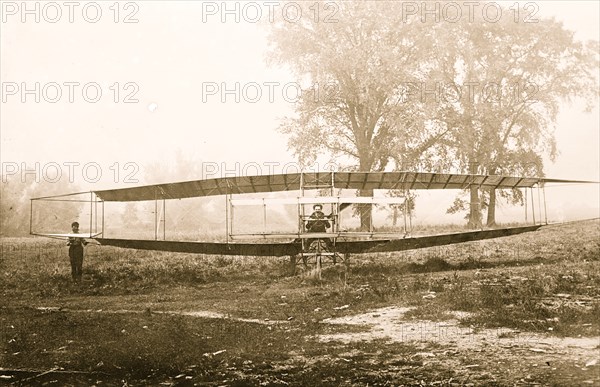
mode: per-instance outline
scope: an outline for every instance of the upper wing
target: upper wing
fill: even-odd
[[[305,188],[329,186],[333,183],[335,188],[364,190],[377,189],[463,189],[473,185],[484,188],[522,188],[531,187],[537,184],[554,183],[596,183],[589,181],[584,181],[553,179],[488,175],[426,173],[410,172],[312,172],[306,173],[227,177],[143,186],[118,189],[94,191],[99,198],[104,201],[139,201],[161,199],[174,199],[231,194],[258,193],[296,190],[300,190],[302,184]]]

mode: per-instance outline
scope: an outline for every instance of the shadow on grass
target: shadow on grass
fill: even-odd
[[[363,276],[394,273],[395,274],[413,274],[432,273],[450,271],[466,271],[480,269],[489,269],[501,267],[522,266],[530,266],[537,265],[541,263],[550,264],[557,262],[557,259],[550,260],[537,257],[530,259],[518,259],[501,261],[489,262],[478,260],[471,260],[455,263],[448,262],[446,259],[438,257],[431,257],[422,263],[413,262],[405,263],[375,263],[351,265],[352,274]]]

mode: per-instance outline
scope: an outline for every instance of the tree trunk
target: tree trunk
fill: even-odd
[[[491,188],[489,192],[489,202],[487,212],[487,220],[486,224],[488,227],[492,227],[496,225],[495,218],[496,194],[496,192],[495,188]]]
[[[470,229],[474,229],[481,228],[482,222],[481,212],[480,207],[480,201],[478,189],[477,185],[470,185],[470,206],[469,219],[467,227]],[[471,174],[476,174],[478,165],[477,162],[470,162],[469,173]]]
[[[496,193],[496,189],[492,188],[489,192],[489,201],[487,211],[487,219],[486,224],[488,227],[492,227],[496,224],[495,220],[496,198],[497,200]],[[497,168],[494,166],[490,166],[489,171],[488,169],[488,174],[493,175],[497,174]]]
[[[360,219],[360,231],[371,231],[372,225],[372,204],[358,204],[358,207]],[[371,171],[373,164],[372,158],[370,156],[369,147],[364,147],[361,152],[361,148],[358,144],[356,148],[359,148],[359,153],[361,156],[359,162],[359,170],[366,172]],[[362,189],[358,191],[360,197],[373,197],[373,189]]]
[[[398,218],[399,216],[399,211],[397,206],[392,206],[392,226],[395,227],[396,227]]]
[[[481,220],[481,215],[479,198],[479,194],[478,190],[476,186],[472,186],[470,189],[470,208],[468,226],[466,226],[470,229],[474,229],[481,228],[482,223]]]
[[[360,231],[371,231],[372,225],[372,204],[358,204],[361,222]],[[373,197],[373,189],[366,189],[364,190],[359,190],[359,196],[364,197]]]

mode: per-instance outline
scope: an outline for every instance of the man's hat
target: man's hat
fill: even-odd
[[[316,210],[318,206],[320,210],[321,209],[323,208],[322,204],[316,204],[313,206],[313,210],[314,209]]]

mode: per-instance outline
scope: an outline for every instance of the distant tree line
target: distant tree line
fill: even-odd
[[[30,220],[35,231],[70,232],[70,224],[74,221],[82,221],[79,219],[84,209],[84,204],[77,202],[35,201],[32,215],[31,198],[66,194],[78,191],[77,187],[70,183],[67,178],[52,182],[42,179],[36,182],[34,178],[15,174],[8,176],[1,176],[0,191],[0,236],[4,237],[13,236],[25,236],[30,234]]]

